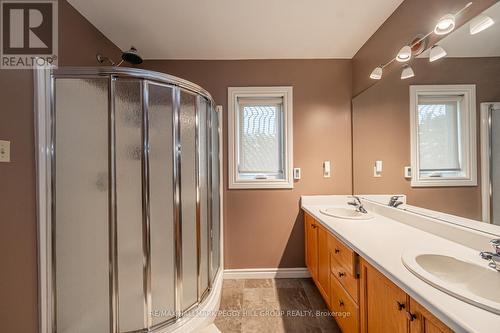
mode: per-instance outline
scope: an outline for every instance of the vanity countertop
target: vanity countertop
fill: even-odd
[[[422,280],[406,269],[401,260],[402,253],[407,249],[431,249],[437,253],[441,250],[448,253],[452,250],[459,258],[461,253],[466,256],[478,251],[471,248],[403,223],[372,211],[374,218],[369,220],[350,220],[331,217],[321,213],[320,209],[334,205],[347,205],[348,197],[344,196],[301,196],[301,208],[311,215],[331,232],[402,289],[456,332],[475,332],[488,333],[500,331],[500,316],[460,300],[433,287]],[[369,204],[365,207],[370,208]]]

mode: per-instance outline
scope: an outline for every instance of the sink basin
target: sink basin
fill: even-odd
[[[402,260],[405,267],[418,277],[436,288],[461,300],[500,315],[500,273],[488,266],[488,262],[480,259],[478,254],[470,256],[456,257],[450,254],[424,253],[417,251],[407,251],[402,255]]]
[[[356,211],[355,209],[343,207],[326,207],[328,208],[319,209],[321,213],[329,216],[344,219],[348,219],[365,220],[373,218],[372,214],[367,213],[367,214]]]

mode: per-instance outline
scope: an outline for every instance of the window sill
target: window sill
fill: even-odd
[[[294,186],[293,181],[289,182],[284,180],[279,181],[275,181],[267,179],[259,180],[254,179],[247,181],[243,180],[237,181],[230,181],[229,189],[293,189]]]

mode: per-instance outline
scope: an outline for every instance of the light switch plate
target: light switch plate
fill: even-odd
[[[323,164],[323,177],[326,178],[330,178],[331,176],[331,165],[330,161],[324,161]]]
[[[293,176],[294,180],[300,180],[301,178],[301,168],[294,168],[293,171]]]
[[[412,178],[411,171],[411,167],[409,166],[405,166],[404,169],[404,177],[408,179]]]
[[[375,160],[374,171],[373,177],[381,177],[382,175],[383,166],[383,162],[381,160],[377,160],[376,162]]]
[[[0,162],[10,162],[10,141],[0,140]]]

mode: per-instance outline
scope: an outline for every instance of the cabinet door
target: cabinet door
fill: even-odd
[[[414,299],[410,298],[410,333],[452,333],[453,331],[418,303]]]
[[[305,216],[305,222],[306,244],[306,263],[309,270],[313,279],[317,282],[318,270],[318,240],[317,233],[318,229],[315,220],[311,216],[306,213]]]
[[[318,224],[317,230],[318,244],[318,288],[324,299],[329,305],[330,297],[330,273],[329,262],[328,239],[328,234],[327,230]]]
[[[378,333],[384,333],[388,332],[395,333],[409,333],[409,322],[407,318],[408,302],[407,295],[400,288],[395,285],[382,274],[372,267],[365,261],[361,259],[361,293],[360,297],[361,319],[361,332]]]

